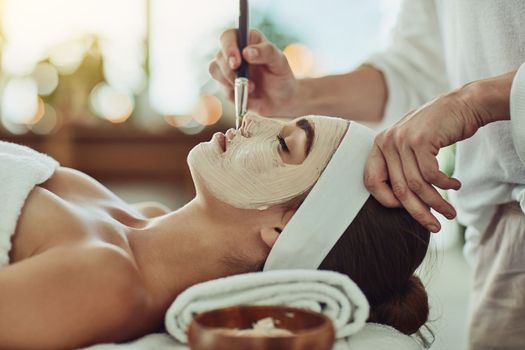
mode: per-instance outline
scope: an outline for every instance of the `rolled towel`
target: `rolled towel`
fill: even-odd
[[[272,270],[274,271],[258,272],[236,275],[209,281],[192,286],[178,296],[166,312],[165,319],[166,330],[179,341],[187,343],[187,329],[194,316],[200,313],[215,309],[243,304],[266,305],[283,305],[301,308],[323,313],[333,321],[337,339],[344,338],[357,332],[364,326],[369,314],[369,305],[363,293],[355,283],[345,275],[332,271],[310,270]]]

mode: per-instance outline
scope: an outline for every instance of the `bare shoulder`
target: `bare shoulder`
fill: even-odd
[[[156,324],[158,317],[152,296],[146,287],[145,282],[134,260],[123,249],[108,244],[83,248],[85,249],[87,276],[85,282],[94,288],[94,292],[99,302],[105,305],[102,317],[113,320],[107,329],[112,331],[105,335],[112,341],[128,340],[144,334],[159,327]],[[119,339],[110,339],[117,334],[120,334]]]
[[[141,277],[132,260],[122,249],[108,245],[87,245],[54,248],[33,257],[14,264],[0,270],[0,299],[4,301],[0,306],[0,348],[33,348],[37,345],[48,348],[76,348],[100,342],[118,342],[128,340],[146,333],[144,329],[144,321],[147,320],[148,296]]]
[[[71,249],[70,259],[81,260],[76,262],[80,269],[85,269],[87,276],[91,276],[98,279],[112,281],[112,285],[117,286],[121,284],[126,287],[134,286],[141,287],[141,280],[139,272],[132,257],[124,250],[117,246],[101,242],[93,244],[80,245]]]
[[[86,285],[86,289],[91,289],[99,302],[106,304],[108,308],[107,313],[113,315],[115,322],[122,320],[128,321],[130,316],[143,311],[147,307],[148,294],[139,271],[133,259],[122,248],[108,244],[99,244],[83,246],[78,248],[78,257],[69,256],[71,260],[82,260],[73,262],[83,277],[82,283]]]

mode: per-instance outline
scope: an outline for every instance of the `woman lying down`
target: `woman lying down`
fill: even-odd
[[[427,293],[414,271],[423,260],[428,246],[429,232],[412,219],[404,209],[386,209],[367,193],[362,183],[364,164],[373,137],[368,129],[356,123],[336,118],[309,116],[285,122],[247,114],[240,130],[214,134],[212,140],[194,147],[187,158],[196,189],[196,197],[181,209],[169,213],[156,206],[137,208],[128,204],[95,180],[80,172],[59,166],[53,159],[24,147],[0,142],[0,167],[3,174],[13,174],[0,189],[2,196],[0,226],[0,349],[32,348],[74,348],[102,342],[123,342],[161,329],[165,312],[178,294],[194,284],[230,275],[270,269],[303,268],[334,270],[349,275],[363,291],[372,307],[369,321],[389,325],[406,334],[414,334],[428,319]]]

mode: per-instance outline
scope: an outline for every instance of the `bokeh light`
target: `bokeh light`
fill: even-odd
[[[10,120],[6,118],[2,118],[2,126],[9,132],[13,134],[19,135],[27,133],[28,129],[29,128],[25,125],[11,122]]]
[[[90,95],[90,106],[95,114],[113,123],[121,123],[126,121],[130,117],[134,107],[134,99],[129,95],[118,91],[106,83],[98,83],[92,91]]]
[[[188,135],[195,135],[201,132],[201,131],[206,127],[195,120],[193,118],[188,124],[180,128],[180,130],[184,133]]]
[[[205,95],[200,97],[192,111],[192,117],[199,123],[205,126],[214,125],[221,117],[223,112],[222,105],[221,101],[217,97],[209,95]]]
[[[71,74],[77,70],[81,63],[87,50],[86,44],[82,41],[78,40],[72,40],[53,47],[49,50],[49,60],[52,64],[56,66],[58,70],[61,74]]]
[[[118,62],[110,62],[106,59],[103,69],[105,78],[113,87],[119,91],[126,92],[130,94],[139,94],[147,87],[147,78],[146,73],[142,67],[135,62],[131,62],[122,60]]]
[[[2,63],[1,65],[3,74],[13,76],[25,76],[31,74],[35,67],[37,62],[41,59],[41,53],[33,50],[27,46],[20,47],[7,42],[2,48]]]
[[[38,97],[37,108],[35,113],[32,118],[26,121],[25,124],[29,126],[29,125],[33,125],[37,123],[43,118],[45,111],[45,109],[44,102],[41,97]]]
[[[43,105],[44,112],[42,116],[38,122],[34,124],[29,124],[28,127],[33,133],[43,135],[49,134],[55,131],[58,127],[58,121],[57,114],[55,110],[52,106],[48,104]]]
[[[12,78],[7,83],[4,89],[2,99],[2,118],[7,120],[8,122],[16,124],[27,124],[31,122],[36,114],[38,109],[38,91],[36,82],[31,78]]]
[[[193,119],[191,115],[166,115],[165,117],[164,115],[164,120],[170,125],[174,127],[181,128],[187,126]]]
[[[104,62],[103,67],[103,71],[105,79],[110,85],[119,91],[125,92],[133,94],[138,94],[144,90],[147,84],[147,76],[143,66],[145,59],[144,47],[141,42],[136,43],[127,41],[121,42],[109,42],[103,41],[100,43]]]
[[[59,78],[57,69],[52,65],[48,63],[39,63],[35,68],[32,75],[36,81],[38,90],[38,94],[42,96],[47,96],[51,94],[57,87],[59,82]]]
[[[283,51],[283,53],[286,57],[294,74],[298,78],[302,78],[307,77],[313,72],[314,64],[314,56],[312,52],[309,48],[302,44],[298,43],[294,43],[287,46]]]
[[[216,52],[218,33],[234,19],[237,6],[230,0],[195,0],[191,1],[175,0],[157,0],[151,2],[151,14],[154,19],[151,23],[150,32],[152,40],[150,42],[150,87],[149,91],[151,104],[155,111],[163,115],[174,115],[191,114],[193,108],[199,97],[202,85],[206,83],[209,75],[203,73],[208,62],[200,62],[196,60],[208,60],[206,51]]]

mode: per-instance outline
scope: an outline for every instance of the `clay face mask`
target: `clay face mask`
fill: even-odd
[[[194,176],[198,176],[210,193],[218,199],[237,208],[250,209],[265,209],[273,205],[284,203],[307,191],[316,181],[322,172],[346,131],[349,123],[344,119],[315,116],[303,117],[310,122],[314,129],[314,136],[310,152],[304,161],[300,164],[287,164],[283,162],[279,153],[279,141],[277,137],[287,122],[261,117],[254,114],[249,114],[245,117],[246,121],[242,136],[239,131],[228,145],[224,153],[219,145],[213,141],[200,144],[193,149],[188,156],[188,162]]]

